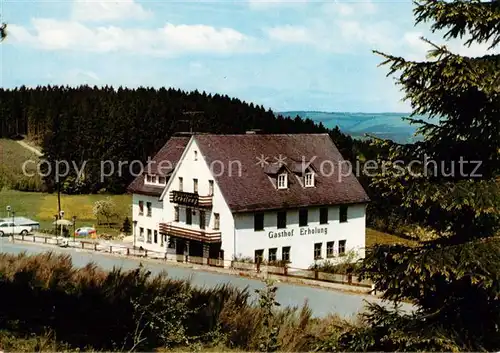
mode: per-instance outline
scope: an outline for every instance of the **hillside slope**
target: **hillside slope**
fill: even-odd
[[[42,182],[40,177],[37,172],[37,166],[40,161],[39,155],[21,145],[18,141],[7,139],[0,139],[0,189],[4,187],[11,188],[15,188],[19,190],[23,190],[40,191],[42,188]]]
[[[284,116],[289,116],[293,117],[298,116],[304,119],[308,118],[318,123],[321,122],[326,128],[335,128],[337,125],[341,131],[354,137],[360,138],[367,134],[390,139],[400,143],[411,142],[417,140],[414,135],[417,128],[401,118],[409,116],[409,113],[361,113],[339,112],[292,111],[287,111],[278,113]],[[421,119],[428,120],[424,117],[417,117]]]

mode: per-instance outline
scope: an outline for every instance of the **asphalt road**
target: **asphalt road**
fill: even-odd
[[[284,306],[302,306],[307,301],[314,315],[320,317],[331,313],[335,313],[345,317],[350,317],[363,310],[367,302],[377,302],[383,305],[389,305],[374,297],[366,295],[348,293],[327,289],[283,283],[278,283],[277,300]],[[20,243],[11,243],[6,236],[0,239],[0,252],[15,254],[23,253],[33,254],[51,251],[71,255],[74,266],[82,267],[91,262],[105,269],[109,270],[115,267],[120,267],[126,270],[134,269],[138,267],[141,261],[137,259],[113,257],[109,255],[98,253],[82,252],[77,250],[54,247],[49,248],[43,245]],[[156,274],[165,271],[173,278],[191,279],[193,285],[204,287],[212,287],[226,283],[241,288],[247,287],[252,294],[256,290],[264,287],[263,282],[257,280],[223,274],[213,273],[165,264],[160,264],[146,261],[142,261],[144,267]],[[411,305],[405,305],[404,308],[411,310]],[[256,298],[255,293],[252,298]]]

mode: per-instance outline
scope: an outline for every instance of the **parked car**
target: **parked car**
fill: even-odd
[[[0,223],[0,237],[1,237],[7,234],[10,235],[16,234],[20,234],[25,235],[32,232],[32,228],[31,226],[19,225],[14,224],[16,223],[10,222],[4,222]]]
[[[97,232],[95,228],[91,227],[83,227],[76,229],[74,235],[77,237],[89,237],[95,235],[96,235]]]

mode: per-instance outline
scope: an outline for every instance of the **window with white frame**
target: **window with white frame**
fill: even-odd
[[[198,152],[196,151],[194,151],[194,160],[197,161],[198,159]]]
[[[214,194],[214,182],[213,180],[209,180],[209,196],[213,196]]]
[[[278,189],[286,189],[287,187],[287,174],[285,173],[283,173],[278,175]]]
[[[305,187],[314,187],[314,173],[313,173],[309,171],[309,172],[306,173],[304,177],[304,181]]]
[[[220,228],[220,214],[218,213],[214,213],[214,225],[213,229],[215,230],[219,230]]]

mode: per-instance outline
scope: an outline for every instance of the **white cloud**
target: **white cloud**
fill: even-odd
[[[368,52],[373,49],[384,50],[389,50],[393,48],[396,41],[393,33],[395,33],[393,26],[386,22],[365,23],[361,21],[357,21],[348,19],[343,19],[330,22],[315,21],[305,26],[293,26],[289,25],[270,28],[265,30],[268,37],[272,40],[291,44],[303,44],[310,45],[320,50],[337,53],[344,53],[362,50]]]
[[[309,0],[248,0],[249,7],[253,10],[264,10],[273,9],[277,7],[294,7],[306,4]]]
[[[113,1],[107,0],[94,1],[90,0],[75,0],[73,4],[72,13],[72,19],[78,21],[105,21],[116,20],[137,19],[141,20],[146,19],[152,16],[152,12],[144,9],[141,5],[134,2],[134,0],[117,0]]]
[[[52,19],[36,19],[32,21],[34,30],[31,34],[26,28],[18,26],[11,26],[12,43],[27,44],[45,50],[71,50],[91,52],[127,52],[146,55],[173,56],[187,52],[196,53],[229,53],[262,51],[256,40],[230,28],[216,28],[205,25],[175,25],[168,22],[164,27],[152,30],[146,29],[124,28],[113,26],[100,26],[92,28],[76,21],[60,21]]]
[[[420,39],[423,37],[429,40],[436,45],[441,46],[446,46],[448,50],[456,54],[474,57],[482,56],[488,54],[500,54],[500,47],[489,50],[490,44],[486,43],[480,44],[475,43],[469,47],[464,45],[465,39],[452,39],[448,41],[445,40],[437,34],[418,32],[407,32],[403,35],[403,39],[400,46],[402,55],[409,60],[420,61],[425,60],[429,50],[433,49],[432,45]]]
[[[377,7],[372,0],[359,1],[355,2],[350,2],[342,0],[336,0],[332,2],[328,2],[323,5],[321,10],[323,14],[328,16],[343,17],[354,16],[358,17],[373,14],[377,12]]]
[[[268,29],[266,31],[270,39],[288,43],[309,43],[313,41],[313,37],[311,32],[308,28],[300,26],[293,26],[287,25],[285,26],[281,26]]]

